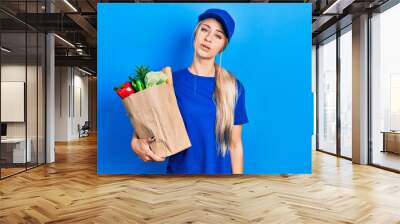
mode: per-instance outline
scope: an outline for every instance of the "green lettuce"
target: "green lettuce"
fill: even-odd
[[[167,76],[167,75],[162,72],[148,72],[145,77],[144,79],[146,87],[147,88],[151,87],[165,83],[168,77]]]

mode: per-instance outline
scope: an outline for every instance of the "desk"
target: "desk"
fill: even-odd
[[[400,154],[400,131],[395,131],[397,132],[391,131],[388,131],[384,132],[380,132],[383,133],[383,151],[381,152],[390,152]]]
[[[14,163],[20,163],[31,162],[31,145],[32,143],[30,138],[27,138],[27,142],[26,153],[25,155],[25,138],[7,138],[5,139],[1,139],[2,150],[1,154],[2,154],[2,157],[6,159],[7,162]],[[12,161],[11,158],[11,153],[12,155]],[[3,156],[4,153],[6,155],[5,156]],[[9,157],[10,158],[5,158],[5,157]],[[12,147],[10,150],[10,146]],[[25,160],[27,157],[27,161]]]

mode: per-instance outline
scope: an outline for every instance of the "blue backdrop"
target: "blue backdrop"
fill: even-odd
[[[193,54],[192,43],[192,36],[198,15],[207,9],[216,7],[227,10],[234,18],[236,23],[235,33],[223,55],[223,66],[235,74],[243,84],[246,90],[246,105],[249,122],[243,126],[244,160],[244,174],[311,173],[311,161],[313,122],[313,102],[311,72],[311,20],[311,4],[290,4],[242,3],[238,4],[162,3],[121,4],[109,3],[99,3],[98,8],[98,174],[154,174],[165,173],[166,163],[145,163],[134,154],[130,147],[130,141],[133,131],[122,102],[112,88],[127,80],[127,76],[133,73],[137,65],[147,64],[155,71],[168,64],[175,70],[187,67],[191,62]]]

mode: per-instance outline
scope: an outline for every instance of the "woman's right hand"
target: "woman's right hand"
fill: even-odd
[[[140,139],[136,137],[136,135],[135,134],[132,138],[131,143],[132,150],[137,154],[139,158],[146,162],[153,161],[155,161],[160,162],[165,160],[165,158],[161,157],[158,156],[151,151],[149,144],[153,141],[155,141],[150,138],[146,139]]]

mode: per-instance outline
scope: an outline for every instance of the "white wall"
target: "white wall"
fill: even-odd
[[[13,64],[5,64],[1,66],[1,76],[2,74],[1,81],[11,81],[26,82],[25,78],[26,74],[26,68],[28,73],[29,85],[32,86],[36,86],[36,80],[32,80],[29,74],[36,74],[36,66],[29,66],[25,67],[25,65]],[[27,88],[27,106],[31,108],[27,110],[27,118],[29,123],[28,126],[28,137],[30,137],[29,134],[33,132],[31,130],[36,130],[36,121],[37,118],[36,113],[32,113],[32,111],[36,111],[37,102],[36,101],[36,88]],[[25,137],[25,122],[7,122],[7,137]],[[9,108],[0,108],[3,110],[7,110]],[[34,124],[31,123],[34,122]],[[36,131],[35,132],[36,137]]]
[[[55,96],[55,122],[56,124],[55,141],[67,141],[79,138],[78,128],[78,124],[83,125],[88,119],[88,78],[81,72],[75,68],[69,67],[56,67],[56,80],[55,87],[56,85]]]
[[[75,95],[74,97],[75,101],[74,108],[73,108],[75,112],[74,115],[72,122],[72,127],[74,127],[72,130],[72,135],[78,137],[78,130],[77,128],[78,124],[83,125],[85,121],[88,121],[88,77],[86,76],[84,77],[80,75],[75,75],[74,77]],[[78,70],[75,70],[75,74],[76,72]],[[83,73],[78,73],[81,74]]]
[[[2,65],[1,68],[2,81],[21,81],[25,82],[25,65],[11,64],[7,65],[6,63],[6,65]]]
[[[70,85],[69,69],[66,67],[56,67],[55,70],[55,141],[64,141],[68,140],[68,115],[69,117],[68,109],[69,105],[68,102],[69,98],[68,93],[69,83]]]

